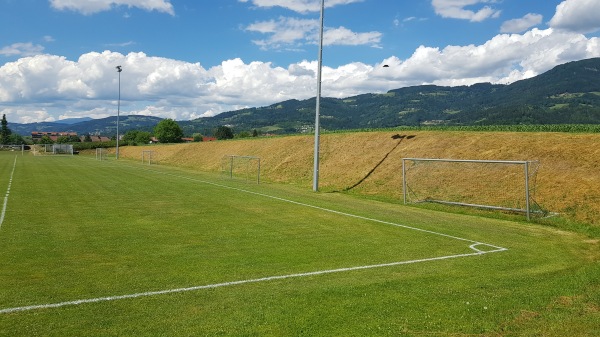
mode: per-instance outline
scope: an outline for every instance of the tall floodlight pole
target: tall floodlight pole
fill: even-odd
[[[319,47],[318,61],[317,82],[316,108],[315,119],[314,163],[313,191],[317,192],[319,184],[319,158],[320,136],[320,109],[321,87],[322,61],[323,39],[324,13],[324,1],[326,0],[321,0],[320,30]]]
[[[119,126],[120,108],[121,88],[121,76],[122,68],[119,64],[119,66],[115,66],[118,72],[118,110],[117,114],[116,135],[116,159],[119,159]]]

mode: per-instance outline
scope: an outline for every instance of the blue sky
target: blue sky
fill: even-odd
[[[122,65],[122,114],[140,114],[186,120],[250,106],[262,106],[289,99],[304,99],[315,96],[320,0],[0,0],[0,111],[11,122],[27,123],[81,117],[103,118],[115,114],[118,94],[118,75],[114,66]],[[323,95],[339,98],[369,92],[384,92],[390,89],[421,84],[468,85],[481,82],[508,83],[537,75],[565,62],[600,56],[600,0],[325,0],[325,42],[323,58]]]

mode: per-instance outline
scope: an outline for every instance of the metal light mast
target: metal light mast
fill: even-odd
[[[120,108],[121,88],[121,76],[122,68],[119,64],[119,66],[115,66],[118,72],[118,110],[117,115],[116,134],[117,132],[116,139],[116,159],[119,159],[119,126]]]
[[[314,146],[315,144],[314,153],[314,166],[313,187],[313,191],[317,192],[319,184],[319,158],[320,136],[320,109],[321,87],[322,63],[323,36],[324,16],[324,1],[326,0],[321,0],[320,30],[318,63],[317,82],[316,109],[315,118],[315,137]]]

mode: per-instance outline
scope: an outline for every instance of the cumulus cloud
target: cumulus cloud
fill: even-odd
[[[503,23],[501,27],[501,33],[520,33],[526,31],[532,27],[540,24],[543,20],[543,16],[539,14],[530,13],[521,18],[517,19],[509,20]]]
[[[246,62],[241,59],[231,59],[207,69],[200,64],[149,56],[143,53],[122,54],[107,51],[83,54],[77,61],[51,55],[35,55],[7,63],[0,67],[0,113],[5,113],[11,122],[48,121],[72,117],[91,116],[97,118],[115,115],[118,93],[118,74],[114,66],[121,65],[121,112],[125,114],[141,114],[185,120],[248,107],[263,106],[289,99],[305,99],[316,96],[317,61],[304,60],[282,68],[267,62]],[[323,67],[323,96],[342,98],[368,92],[384,92],[390,89],[423,84],[452,85],[468,85],[481,82],[508,83],[537,75],[565,62],[600,56],[600,38],[589,38],[582,34],[549,28],[544,30],[536,29],[520,34],[501,34],[480,45],[435,47],[421,46],[406,60],[392,56],[375,65],[356,62],[336,67]]]
[[[432,0],[432,4],[436,13],[437,14],[445,18],[462,19],[474,22],[481,22],[491,18],[498,18],[502,12],[486,5],[475,11],[467,9],[467,7],[487,3],[495,3],[497,0]]]
[[[600,30],[600,2],[596,0],[566,0],[557,6],[556,13],[554,17],[550,20],[549,25],[553,28],[582,33],[592,33]]]
[[[87,15],[110,10],[115,6],[120,6],[135,7],[149,11],[155,11],[167,13],[171,15],[175,15],[174,9],[169,0],[49,0],[52,7],[58,10],[72,10]]]
[[[45,48],[40,45],[35,45],[30,42],[25,43],[15,43],[11,45],[0,48],[0,55],[7,56],[30,56],[37,55],[43,53]]]
[[[321,0],[239,0],[239,2],[246,3],[251,3],[257,7],[279,7],[288,9],[296,12],[301,13],[315,12],[320,11],[321,7]],[[326,7],[332,7],[340,5],[345,5],[365,1],[363,0],[328,0],[324,2]]]
[[[253,23],[244,29],[247,31],[268,35],[267,39],[254,40],[253,43],[259,46],[264,50],[273,49],[296,49],[308,44],[317,44],[320,25],[320,20],[302,19],[281,17],[277,20],[273,20]],[[344,27],[337,28],[324,28],[324,45],[368,45],[376,47],[380,42],[383,35],[379,32],[356,33]]]

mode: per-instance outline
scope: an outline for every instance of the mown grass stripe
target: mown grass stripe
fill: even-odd
[[[13,167],[11,172],[7,189],[4,199],[4,201],[1,214],[0,215],[0,229],[2,225],[5,218],[6,211],[11,187],[15,170],[17,161],[17,156],[15,156]]]
[[[48,304],[35,305],[1,309],[0,314],[4,314],[27,311],[57,308],[68,306],[74,306],[78,305],[138,298],[194,291],[246,284],[305,277],[370,269],[388,267],[411,264],[452,259],[475,256],[503,251],[504,250],[482,251],[478,250],[474,253],[451,255],[413,260],[371,265],[359,266],[301,273],[283,275],[252,279],[189,287],[138,293],[133,294],[85,299]]]

